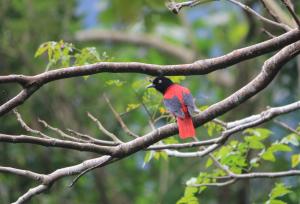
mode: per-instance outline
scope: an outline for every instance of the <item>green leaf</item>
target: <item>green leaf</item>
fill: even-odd
[[[170,79],[175,83],[179,83],[187,78],[184,76],[171,76]]]
[[[279,200],[269,200],[269,201],[265,203],[267,204],[288,204],[286,202]]]
[[[182,197],[178,202],[177,200],[176,204],[199,204],[199,202],[197,198],[198,197],[192,196],[186,196]]]
[[[210,167],[213,163],[213,160],[210,158],[208,158],[205,166],[206,168]]]
[[[140,107],[141,104],[128,104],[126,110],[126,112],[128,112],[139,107]]]
[[[268,129],[262,128],[250,128],[246,129],[243,133],[250,136],[257,136],[255,137],[259,140],[264,140],[268,138],[272,133],[273,132]]]
[[[279,143],[275,143],[270,146],[272,147],[269,147],[266,151],[262,153],[262,158],[265,160],[272,161],[272,162],[276,161],[276,159],[274,155],[274,153],[279,151],[288,152],[292,151],[292,149],[287,145]]]
[[[143,166],[145,166],[145,164],[149,163],[153,157],[154,151],[150,151],[146,152],[144,159],[144,163]]]
[[[166,152],[162,151],[161,150],[160,155],[161,157],[167,161],[168,159],[168,154]]]
[[[292,161],[292,168],[296,167],[300,162],[300,154],[296,154],[292,155],[291,159]]]
[[[250,148],[253,149],[261,149],[265,148],[264,144],[257,140],[250,140],[249,145]]]
[[[36,57],[34,58],[38,57],[43,54],[47,51],[49,46],[48,47],[48,43],[45,43],[41,44],[35,53],[34,57]]]
[[[124,81],[118,80],[120,79],[116,79],[114,80],[109,80],[105,82],[108,86],[112,86],[113,85],[117,87],[119,87],[123,86],[123,84],[127,83]]]
[[[287,187],[282,183],[276,183],[274,188],[272,190],[269,196],[270,196],[271,200],[285,195],[292,192],[292,191],[289,190],[288,187]]]
[[[173,136],[174,137],[169,137],[163,140],[164,143],[167,144],[178,144],[179,143],[177,139]]]
[[[272,145],[269,149],[273,152],[281,151],[285,152],[289,152],[292,151],[292,148],[287,145],[278,143],[276,144],[272,144]]]
[[[160,156],[161,156],[160,153],[161,152],[155,152],[154,150],[154,159],[159,160]]]
[[[293,133],[291,134],[290,134],[282,139],[281,142],[281,143],[286,144],[291,144],[295,146],[299,146],[298,136],[299,138],[299,136]]]
[[[203,126],[207,128],[208,135],[211,136],[212,136],[216,133],[218,133],[222,131],[223,129],[223,127],[213,122],[209,122],[207,123]]]
[[[276,159],[272,151],[267,151],[269,150],[265,151],[262,155],[262,158],[265,160],[274,162],[275,160],[276,162]]]
[[[188,197],[186,196],[192,196],[198,192],[198,188],[197,187],[187,186],[185,189],[184,196]]]

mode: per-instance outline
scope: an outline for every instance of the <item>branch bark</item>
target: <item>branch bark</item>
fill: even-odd
[[[210,73],[219,69],[223,69],[240,62],[246,60],[271,52],[279,49],[297,41],[300,39],[300,30],[296,29],[282,35],[264,42],[254,45],[236,50],[223,56],[204,60],[199,60],[191,64],[173,65],[158,65],[133,62],[129,63],[103,62],[89,65],[64,68],[46,72],[33,76],[16,75],[0,76],[0,84],[7,83],[17,83],[25,87],[19,94],[0,106],[0,116],[1,116],[23,103],[36,91],[42,86],[50,82],[62,79],[95,74],[104,72],[115,73],[141,73],[155,76],[158,75],[202,75]]]

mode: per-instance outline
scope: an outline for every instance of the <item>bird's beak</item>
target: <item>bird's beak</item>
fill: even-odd
[[[154,88],[156,86],[154,84],[150,84],[145,88]]]

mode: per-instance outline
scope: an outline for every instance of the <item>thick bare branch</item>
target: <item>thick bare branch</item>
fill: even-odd
[[[95,145],[97,144],[86,143],[82,143],[76,142],[57,139],[46,139],[32,136],[22,135],[13,135],[1,134],[0,132],[0,142],[11,143],[19,143],[32,144],[44,146],[49,147],[57,147],[61,148],[70,149],[81,151],[92,152],[100,154],[112,154],[114,151],[114,147],[103,146]]]
[[[219,69],[223,69],[240,62],[266,53],[274,51],[292,43],[300,39],[300,31],[296,29],[277,37],[261,43],[236,50],[220,57],[203,60],[200,60],[190,64],[174,65],[157,65],[134,62],[129,63],[103,62],[89,65],[64,68],[46,72],[33,76],[26,76],[22,79],[26,85],[26,88],[21,91],[18,95],[0,106],[0,116],[1,116],[21,104],[43,85],[53,81],[68,78],[95,74],[103,72],[118,73],[141,73],[151,75],[204,75]],[[11,82],[19,83],[18,75],[10,75],[8,76],[0,76],[0,83],[13,83]]]
[[[42,174],[40,174],[27,170],[20,169],[9,167],[0,166],[0,172],[4,173],[8,173],[20,176],[26,177],[32,179],[36,181],[41,181],[44,175]]]
[[[59,169],[49,174],[45,175],[42,176],[42,184],[30,189],[24,194],[20,197],[18,199],[15,203],[16,204],[20,204],[24,203],[28,201],[34,196],[39,194],[49,189],[53,183],[64,177],[69,176],[76,175],[86,170],[95,166],[99,166],[104,165],[112,159],[112,157],[110,156],[103,156],[96,158],[88,160],[87,160],[77,165],[72,166]]]

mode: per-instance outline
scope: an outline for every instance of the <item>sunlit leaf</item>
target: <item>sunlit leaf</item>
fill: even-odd
[[[278,143],[276,144],[272,144],[272,145],[269,149],[271,150],[269,151],[275,152],[279,151],[288,152],[292,151],[292,148],[287,145]]]
[[[34,57],[36,57],[34,58],[38,57],[43,54],[48,50],[48,43],[45,43],[41,44],[35,53]]]
[[[126,112],[128,112],[137,108],[140,107],[141,104],[128,104],[126,110]]]
[[[268,161],[272,161],[272,162],[276,161],[276,159],[272,151],[267,151],[263,153],[262,156],[263,159]]]
[[[122,81],[118,79],[114,79],[116,80],[109,80],[105,82],[108,86],[114,86],[119,87],[123,86],[123,84],[127,82],[123,81]]]
[[[281,143],[286,144],[291,144],[295,146],[299,146],[299,139],[298,141],[299,136],[293,133],[291,134],[290,134],[282,139],[281,142]]]
[[[265,203],[267,204],[288,204],[286,202],[279,200],[269,200],[269,201]]]
[[[282,183],[276,183],[274,188],[272,190],[269,196],[270,196],[271,199],[274,199],[285,195],[292,192],[292,191],[289,190],[288,187],[287,187]]]
[[[300,162],[300,154],[294,154],[294,156],[293,154],[291,158],[292,162],[292,166],[293,168],[297,166]]]
[[[208,158],[206,163],[205,166],[206,168],[210,167],[213,163],[213,160],[210,158]]]

